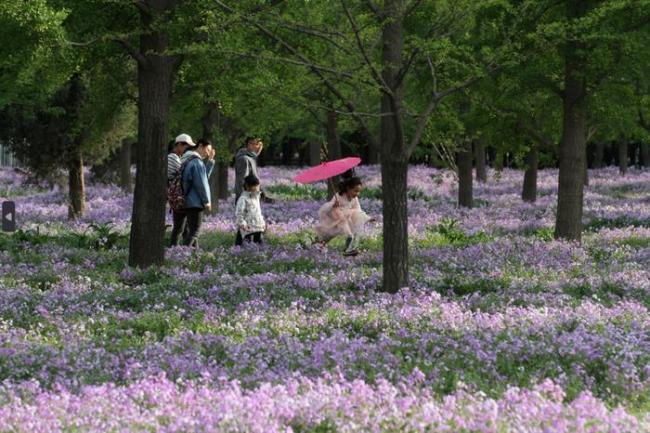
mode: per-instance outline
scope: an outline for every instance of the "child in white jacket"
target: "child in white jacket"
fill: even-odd
[[[249,175],[244,180],[244,191],[237,201],[235,215],[237,230],[236,242],[235,244],[239,246],[243,244],[244,240],[248,242],[262,243],[262,234],[266,229],[266,224],[262,214],[260,203],[260,181],[255,175]]]

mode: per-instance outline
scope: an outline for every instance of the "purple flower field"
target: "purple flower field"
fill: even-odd
[[[17,201],[19,232],[0,235],[0,432],[487,432],[650,432],[650,171],[632,170],[622,178],[614,168],[591,171],[585,198],[585,231],[582,245],[552,240],[558,171],[540,171],[536,204],[521,202],[522,171],[491,172],[487,184],[475,184],[475,208],[468,210],[455,207],[455,180],[448,172],[415,165],[409,172],[409,230],[412,242],[410,287],[395,295],[381,294],[381,223],[380,178],[377,166],[359,170],[366,183],[361,206],[376,218],[362,243],[363,254],[351,259],[340,255],[341,240],[322,251],[310,246],[316,214],[326,195],[325,184],[305,187],[290,183],[295,170],[274,167],[262,169],[263,186],[279,200],[263,209],[270,228],[265,246],[234,248],[233,203],[229,201],[205,221],[200,251],[179,247],[168,249],[165,267],[141,271],[126,267],[131,197],[113,186],[88,183],[86,216],[78,223],[67,222],[66,192],[25,185],[21,174],[0,169],[0,199]]]

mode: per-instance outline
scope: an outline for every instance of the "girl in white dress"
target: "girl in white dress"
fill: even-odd
[[[346,243],[344,255],[349,256],[353,256],[358,254],[358,246],[359,236],[365,223],[372,220],[361,208],[358,197],[362,189],[362,182],[360,178],[356,177],[347,177],[341,183],[339,187],[339,192],[328,202],[323,205],[319,210],[319,222],[316,227],[316,232],[318,236],[320,245],[324,247],[326,243],[337,236],[346,236]]]

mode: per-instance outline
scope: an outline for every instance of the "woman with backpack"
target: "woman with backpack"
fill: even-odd
[[[174,215],[174,228],[172,232],[172,245],[177,245],[179,234],[183,232],[183,245],[198,247],[198,236],[202,220],[202,211],[211,211],[210,190],[208,179],[214,167],[215,152],[210,141],[205,139],[200,139],[198,145],[189,145],[181,158],[181,163],[178,171],[172,179],[168,187],[168,196]],[[187,140],[188,145],[192,140],[186,133],[179,136]],[[184,229],[187,223],[187,230]]]

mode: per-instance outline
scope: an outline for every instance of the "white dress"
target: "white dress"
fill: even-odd
[[[327,240],[340,235],[345,235],[346,237],[355,236],[361,232],[363,225],[371,219],[361,208],[358,198],[354,198],[350,200],[346,194],[336,194],[331,200],[323,205],[319,210],[319,217],[320,221],[316,227],[316,232],[321,239]],[[339,206],[334,206],[338,200]]]

